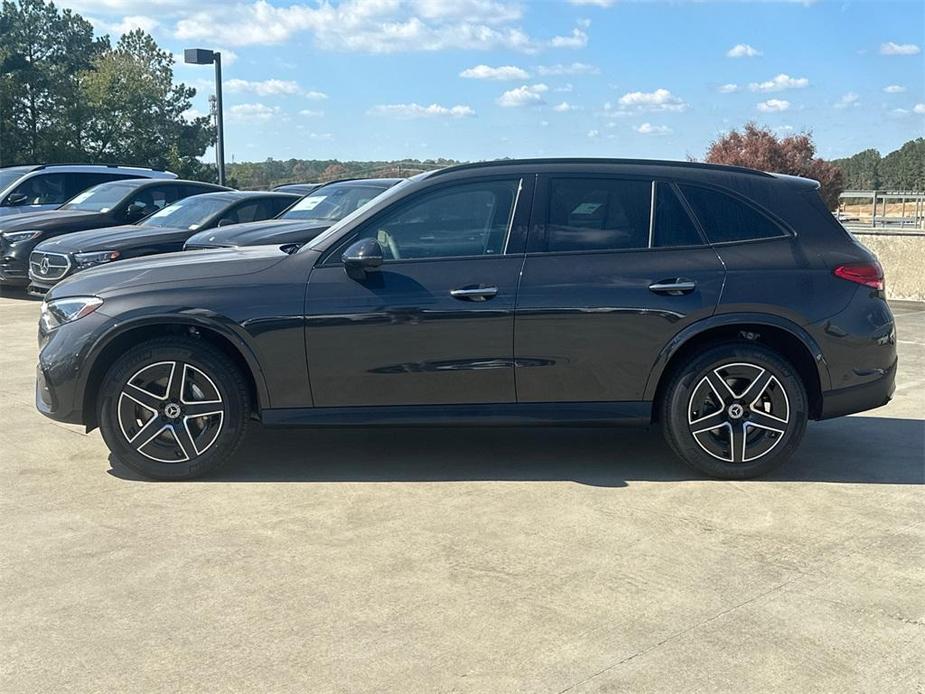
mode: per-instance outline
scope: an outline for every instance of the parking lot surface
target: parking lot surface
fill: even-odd
[[[0,692],[312,691],[663,692],[922,692],[925,678],[925,304],[897,304],[900,362],[897,396],[889,406],[862,415],[810,424],[804,444],[791,462],[766,479],[742,482],[704,480],[677,462],[655,432],[595,429],[252,431],[242,451],[219,474],[193,483],[151,483],[112,463],[98,433],[50,422],[32,405],[38,303],[8,291],[0,297]]]

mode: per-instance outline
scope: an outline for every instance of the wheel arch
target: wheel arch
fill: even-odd
[[[830,376],[824,356],[818,344],[809,333],[793,322],[776,316],[761,314],[722,314],[693,324],[678,333],[661,351],[651,371],[645,390],[645,398],[654,402],[658,401],[674,370],[690,356],[707,347],[724,342],[741,341],[753,341],[773,349],[793,364],[805,386],[810,408],[810,418],[818,418],[822,408],[822,393],[830,388]]]
[[[106,372],[121,353],[146,340],[169,335],[188,336],[206,341],[226,354],[241,370],[248,384],[253,411],[257,413],[270,406],[269,393],[257,357],[247,341],[232,328],[224,324],[220,320],[201,317],[169,315],[165,316],[150,316],[121,324],[105,335],[94,345],[87,360],[89,365],[82,386],[82,410],[84,423],[88,431],[97,427],[97,397]]]

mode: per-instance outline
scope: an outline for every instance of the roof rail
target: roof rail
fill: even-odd
[[[82,166],[106,168],[116,168],[137,169],[153,171],[159,171],[164,172],[166,169],[133,165],[125,165],[102,163],[72,162],[53,162],[49,163],[42,163],[35,166],[34,170],[38,170],[58,166]]]
[[[597,158],[529,158],[525,159],[505,159],[466,163],[447,167],[429,173],[429,178],[461,170],[476,168],[532,164],[536,165],[557,164],[603,164],[660,166],[734,172],[738,173],[763,177],[773,177],[771,174],[758,170],[737,166],[684,161],[643,159]]]

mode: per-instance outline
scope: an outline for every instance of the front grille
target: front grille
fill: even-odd
[[[34,251],[30,256],[30,277],[37,281],[55,281],[61,279],[68,273],[71,268],[71,262],[68,256],[63,254]]]

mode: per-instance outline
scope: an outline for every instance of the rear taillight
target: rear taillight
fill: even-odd
[[[833,274],[836,276],[849,281],[882,291],[884,288],[884,274],[881,265],[876,261],[864,263],[855,263],[840,265],[834,269]]]

